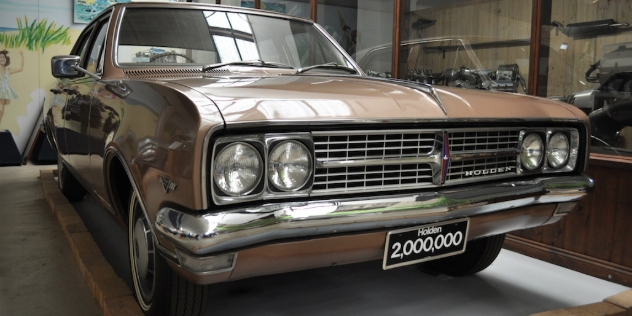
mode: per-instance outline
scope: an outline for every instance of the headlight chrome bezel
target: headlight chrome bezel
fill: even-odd
[[[560,169],[566,165],[571,155],[571,150],[569,137],[565,133],[561,132],[555,132],[549,131],[547,134],[547,148],[546,153],[547,167],[553,169]],[[558,150],[557,145],[555,149],[552,144],[553,141],[557,141],[554,139],[560,139],[564,143],[566,148],[562,148],[561,150]],[[561,157],[555,157],[557,152],[562,152],[565,151],[565,157],[560,161],[557,159]]]
[[[229,196],[235,197],[247,195],[257,188],[263,177],[264,173],[264,160],[260,153],[254,146],[244,142],[236,142],[225,145],[219,152],[216,157],[217,158],[219,157],[231,148],[241,146],[248,150],[252,151],[257,157],[254,158],[258,160],[258,165],[256,174],[253,174],[255,180],[252,185],[251,185],[241,192],[230,192],[217,183],[216,176],[216,171],[217,165],[213,165],[213,180],[216,185],[220,191]]]
[[[546,147],[542,136],[540,133],[533,131],[522,131],[521,133],[519,145],[519,158],[518,160],[521,168],[527,172],[531,172],[539,170],[542,166],[545,159]],[[535,163],[528,161],[523,157],[524,150],[523,146],[528,139],[533,137],[537,137],[540,146],[539,153],[540,154]]]
[[[524,139],[528,133],[537,133],[543,141],[544,147],[542,156],[543,156],[539,167],[532,170],[529,170],[522,165],[521,158],[517,159],[517,169],[519,174],[548,173],[570,172],[575,170],[579,158],[580,142],[580,135],[578,129],[574,128],[567,128],[562,127],[558,128],[541,128],[525,129],[520,132],[519,145],[519,150],[521,150]],[[552,136],[559,133],[563,133],[567,138],[569,143],[569,154],[565,162],[556,168],[552,166],[549,160],[550,142]]]
[[[297,139],[287,139],[283,140],[274,142],[269,146],[269,150],[266,162],[267,178],[268,183],[269,181],[269,189],[273,192],[296,192],[301,190],[305,188],[309,184],[312,177],[313,172],[314,168],[314,159],[313,154],[306,145],[306,144],[301,141]],[[304,179],[300,184],[293,188],[285,188],[275,182],[271,173],[272,155],[279,146],[282,146],[287,143],[295,143],[299,145],[299,147],[305,150],[307,158],[307,174]]]
[[[304,197],[308,196],[313,184],[314,172],[314,164],[315,158],[314,154],[313,141],[310,133],[297,133],[275,134],[264,134],[236,136],[218,137],[214,142],[210,163],[208,178],[209,180],[213,202],[218,205],[226,205],[257,200],[276,199],[292,197]],[[263,173],[258,185],[252,190],[246,194],[238,196],[232,196],[219,189],[214,179],[214,175],[216,158],[224,148],[235,143],[245,143],[251,146],[257,150],[262,159],[263,167]],[[306,147],[309,153],[310,163],[310,173],[306,182],[300,187],[294,190],[286,191],[276,189],[269,179],[268,174],[268,166],[270,150],[279,144],[287,140],[297,141]]]

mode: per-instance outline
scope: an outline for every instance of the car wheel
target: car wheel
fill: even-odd
[[[64,164],[62,159],[58,153],[58,160],[57,158],[58,166],[58,185],[61,191],[68,200],[73,201],[80,200],[85,196],[86,190],[83,186]]]
[[[152,231],[150,222],[142,208],[137,194],[134,190],[131,195],[129,206],[129,227],[128,231],[131,269],[135,296],[143,312],[147,315],[184,315],[191,316],[204,315],[206,308],[208,296],[208,286],[193,284],[172,271],[163,257],[158,253],[157,244]]]
[[[505,238],[505,234],[501,234],[471,241],[467,244],[465,253],[432,261],[422,264],[422,269],[428,269],[454,276],[463,276],[475,274],[485,269],[494,262],[502,248],[503,243]]]

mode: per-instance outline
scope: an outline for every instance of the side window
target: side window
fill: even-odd
[[[102,72],[101,58],[105,45],[105,40],[108,24],[106,20],[98,26],[97,31],[98,32],[90,48],[90,52],[87,58],[86,70],[93,73]]]
[[[80,47],[78,51],[72,53],[80,56],[82,61],[85,61],[86,55],[87,53],[90,36],[92,32],[91,31],[89,32],[85,32],[83,37],[79,39],[78,43],[80,43],[78,47]]]

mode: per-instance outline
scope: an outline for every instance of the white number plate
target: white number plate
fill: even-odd
[[[383,261],[383,269],[388,269],[446,257],[462,253],[465,251],[469,225],[469,219],[462,219],[453,221],[436,223],[412,228],[408,228],[396,231],[392,231],[387,234],[385,254]]]

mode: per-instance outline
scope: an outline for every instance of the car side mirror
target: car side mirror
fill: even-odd
[[[52,75],[56,78],[70,78],[77,77],[81,75],[77,70],[75,66],[79,65],[80,61],[80,56],[70,55],[61,55],[59,56],[54,56],[51,60],[51,67]]]

